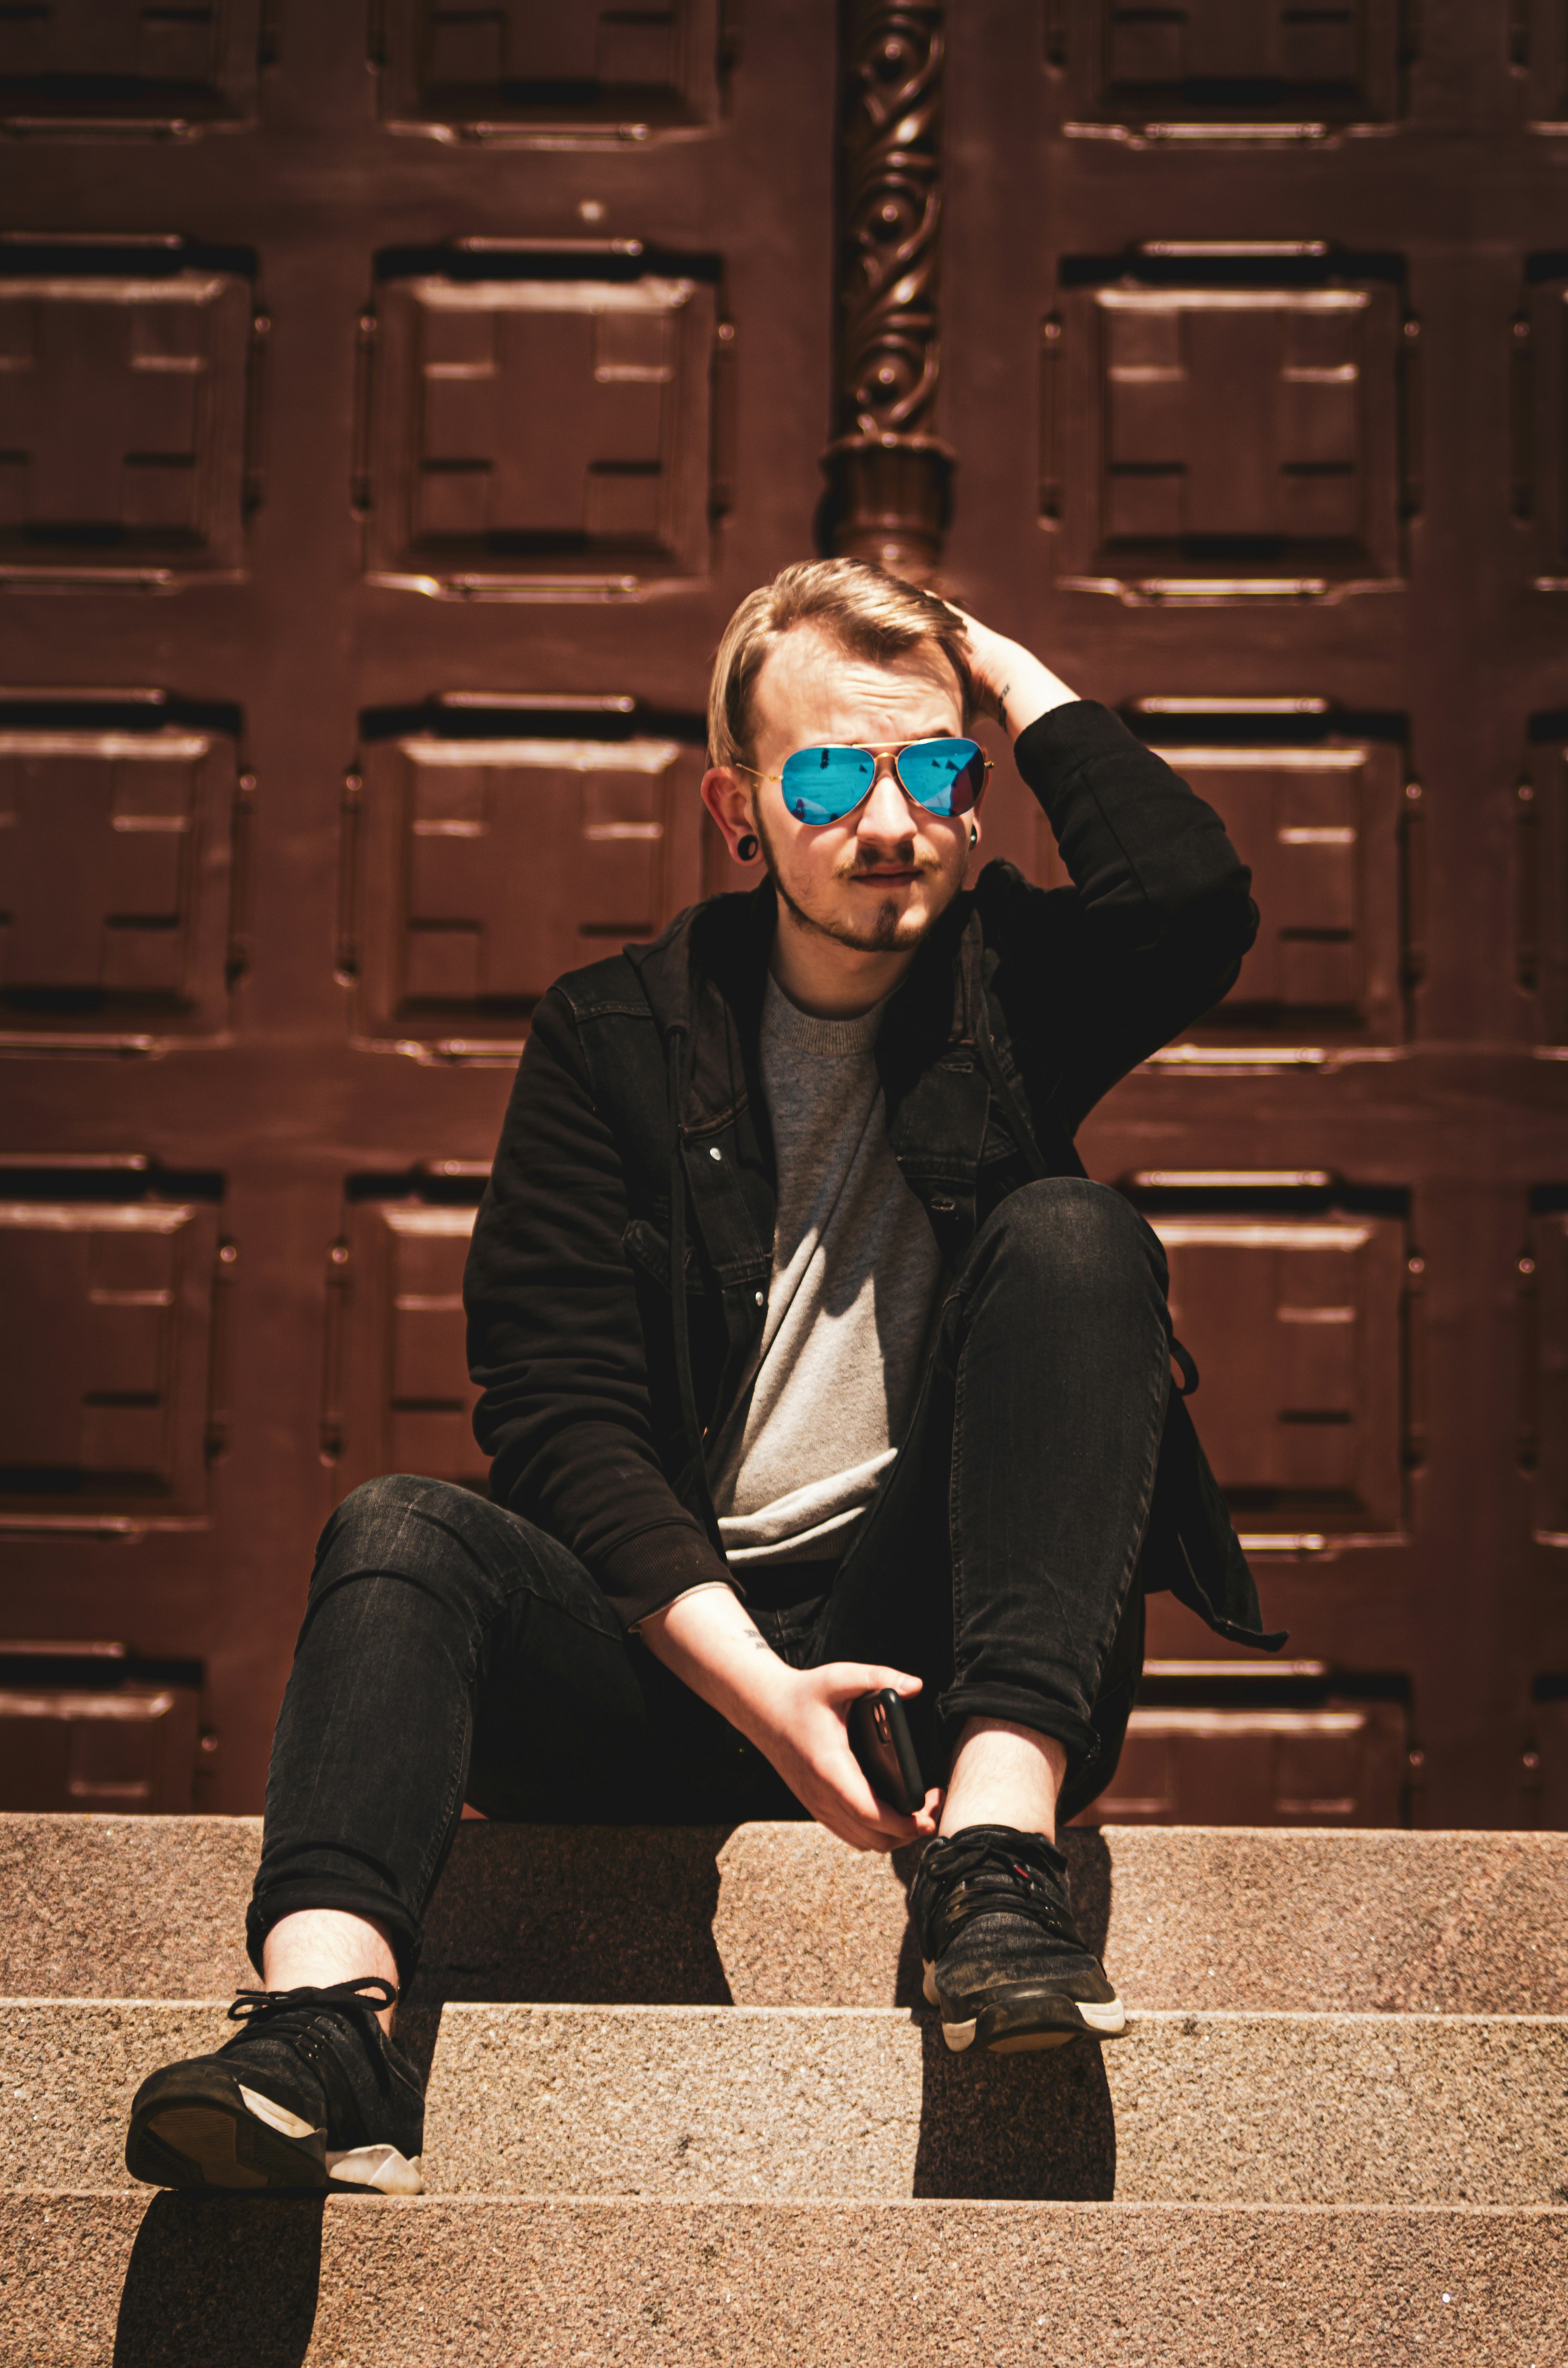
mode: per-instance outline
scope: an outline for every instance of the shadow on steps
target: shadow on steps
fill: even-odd
[[[162,2192],[153,2199],[138,2231],[121,2294],[112,2368],[300,2368],[309,2350],[317,2313],[324,2203],[312,2198],[193,2196]]]
[[[1083,2039],[1053,2051],[1004,2057],[955,2055],[945,2046],[937,2019],[923,2009],[921,1947],[912,1927],[905,1931],[899,1960],[896,2004],[915,2006],[922,2024],[922,2107],[912,2192],[915,2197],[1052,2202],[1113,2201],[1117,2157],[1114,2113],[1100,2045]],[[1086,1944],[1098,1955],[1104,1952],[1111,1907],[1112,1873],[1109,1850],[1097,1828],[1069,1829],[1062,1836],[1075,1918]],[[895,1852],[892,1863],[907,1895],[923,1845]]]
[[[718,1857],[731,1827],[641,1827],[631,1850],[624,1828],[538,1827],[528,1831],[526,1849],[518,1849],[517,1827],[467,1826],[430,1904],[421,1967],[407,1993],[407,2009],[432,2009],[448,2000],[624,2005],[730,2005],[733,2001],[712,1931],[720,1884]]]
[[[955,2055],[947,2049],[935,2017],[923,2022],[922,2105],[912,2191],[915,2197],[996,2201],[1082,2202],[1115,2200],[1117,2152],[1113,2107],[1099,2044],[1081,2038],[1051,2052],[1003,2057]]]

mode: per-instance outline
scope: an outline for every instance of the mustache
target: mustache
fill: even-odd
[[[864,859],[856,857],[838,872],[839,879],[846,881],[874,876],[886,870],[912,871],[921,875],[939,872],[942,868],[939,859],[928,854],[919,855],[912,844],[907,849],[901,848],[895,851]]]

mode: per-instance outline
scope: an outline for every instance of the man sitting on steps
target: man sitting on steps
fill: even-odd
[[[738,863],[765,867],[757,887],[684,912],[657,940],[560,979],[537,1009],[472,1246],[466,1288],[478,1438],[494,1458],[490,1497],[406,1475],[360,1486],[326,1524],[275,1742],[248,1941],[267,1987],[235,2002],[242,2029],[219,2053],[153,2073],[135,2099],[126,2160],[140,2180],[187,2188],[420,2187],[423,2085],[390,2027],[418,1956],[422,1918],[465,1800],[499,1819],[642,1823],[812,1816],[854,1848],[884,1850],[928,1836],[910,1904],[949,2046],[1023,2051],[1122,2031],[1123,2007],[1074,1925],[1056,1831],[1114,1771],[1142,1658],[1144,1591],[1168,1586],[1225,1637],[1264,1644],[1252,1581],[1172,1377],[1165,1265],[1158,1239],[1119,1193],[1086,1179],[1072,1137],[1100,1095],[1228,991],[1257,926],[1248,880],[1215,814],[1106,710],[1079,700],[1027,650],[872,568],[841,560],[792,567],[741,604],[714,662],[704,802]],[[996,718],[1053,830],[1073,884],[1047,894],[1001,862],[961,887],[981,828],[987,761],[969,734],[975,711]],[[879,1800],[850,1750],[846,1721],[857,1697],[890,1686],[905,1700],[930,1793],[909,1817]]]

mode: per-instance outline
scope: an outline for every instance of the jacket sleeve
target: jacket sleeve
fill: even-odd
[[[1054,1047],[1052,1112],[1070,1133],[1114,1082],[1208,1010],[1228,992],[1257,930],[1258,915],[1249,893],[1251,876],[1228,838],[1218,814],[1110,712],[1093,701],[1077,701],[1048,712],[1020,734],[1015,752],[1018,768],[1047,816],[1073,885],[1049,894],[1027,891],[1028,918],[1014,935],[1030,976],[1034,1022]]]
[[[698,1520],[677,1499],[661,1465],[653,1433],[646,1353],[633,1277],[623,1245],[629,1215],[624,1173],[611,1132],[593,1101],[569,1008],[551,993],[538,1007],[506,1112],[490,1182],[477,1217],[464,1278],[470,1372],[481,1393],[474,1413],[475,1437],[492,1459],[492,1497],[563,1543],[585,1565],[627,1627],[691,1587],[730,1576]]]

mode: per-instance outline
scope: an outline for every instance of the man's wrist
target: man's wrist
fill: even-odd
[[[756,1641],[761,1649],[738,1661],[723,1673],[728,1701],[720,1706],[732,1725],[751,1741],[763,1748],[766,1737],[778,1731],[786,1706],[799,1676],[759,1634]]]
[[[996,709],[998,723],[1014,744],[1033,723],[1056,707],[1074,702],[1078,695],[1030,652],[1018,643],[1006,643],[997,655]]]

